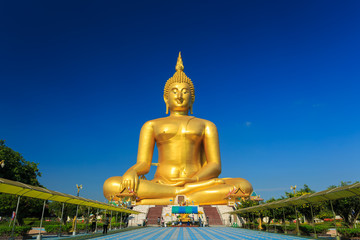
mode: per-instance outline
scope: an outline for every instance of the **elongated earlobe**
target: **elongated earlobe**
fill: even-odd
[[[190,107],[190,113],[193,114],[193,104],[191,104]]]
[[[166,97],[164,93],[164,97],[163,95],[164,99],[164,101],[166,105],[166,114],[168,114],[169,110],[169,106],[167,97]]]

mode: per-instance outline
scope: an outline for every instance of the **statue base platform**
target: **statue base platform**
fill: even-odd
[[[158,222],[158,218],[163,218],[165,223],[174,222],[178,220],[177,214],[172,214],[172,207],[175,205],[137,205],[133,207],[133,210],[138,211],[143,213],[137,215],[135,214],[130,215],[129,218],[128,226],[143,226],[147,220],[147,226],[159,226]],[[229,226],[235,223],[241,224],[237,216],[228,214],[228,212],[234,211],[235,208],[224,205],[197,205],[198,209],[198,214],[188,214],[193,217],[195,222],[199,222],[199,218],[201,218],[201,222],[206,226],[219,225]]]

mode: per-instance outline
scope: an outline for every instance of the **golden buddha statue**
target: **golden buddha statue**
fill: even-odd
[[[137,163],[125,172],[124,176],[115,176],[106,180],[103,187],[104,195],[108,200],[117,200],[127,196],[132,196],[137,205],[168,205],[174,202],[177,196],[182,196],[186,201],[201,205],[214,204],[227,204],[230,196],[249,197],[253,190],[251,185],[247,180],[240,178],[217,178],[221,172],[221,165],[219,144],[217,128],[212,122],[189,115],[189,110],[192,115],[192,108],[195,98],[193,82],[185,74],[181,54],[179,53],[174,75],[166,82],[164,90],[164,100],[166,104],[166,115],[170,109],[170,116],[148,121],[142,127],[140,134],[137,159]],[[147,180],[140,176],[148,173],[152,164],[152,159],[155,143],[158,149],[158,158],[157,169],[153,180]]]

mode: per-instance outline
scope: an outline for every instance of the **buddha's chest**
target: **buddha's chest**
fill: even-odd
[[[154,129],[155,138],[158,143],[166,141],[187,140],[198,141],[202,139],[204,130],[204,126],[202,124],[195,121],[188,121],[190,120],[184,121],[186,120],[182,121],[176,120],[178,121],[171,121],[157,125]]]

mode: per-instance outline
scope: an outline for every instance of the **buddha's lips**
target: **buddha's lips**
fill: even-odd
[[[183,99],[176,99],[176,100],[178,104],[182,104],[183,103]]]

